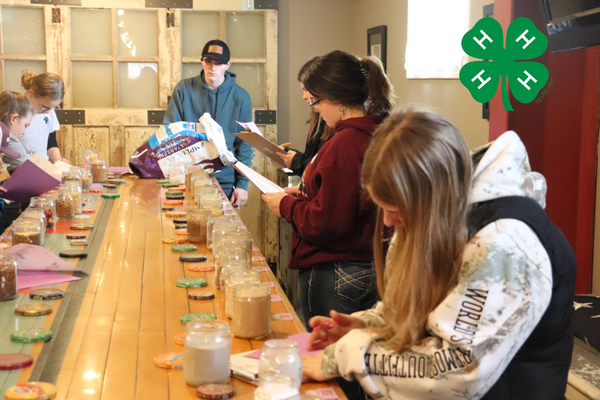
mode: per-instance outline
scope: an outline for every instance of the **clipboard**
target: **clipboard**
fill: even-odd
[[[242,132],[238,133],[235,133],[235,135],[268,157],[279,166],[284,167],[283,160],[275,153],[279,152],[283,152],[282,148],[271,142],[260,134],[253,132]]]

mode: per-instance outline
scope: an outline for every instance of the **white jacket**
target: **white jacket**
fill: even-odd
[[[421,346],[415,346],[408,351],[395,352],[376,344],[377,338],[367,329],[353,330],[325,350],[322,368],[326,377],[341,376],[349,380],[358,379],[365,390],[375,398],[406,399],[479,399],[491,388],[539,322],[548,306],[552,295],[552,271],[548,255],[535,233],[523,222],[511,219],[502,219],[489,224],[479,231],[465,246],[458,284],[441,304],[429,315],[427,328],[430,335]],[[515,132],[509,131],[493,142],[475,169],[470,204],[507,196],[525,196],[521,185],[530,168],[525,147]],[[355,315],[366,321],[368,326],[383,324],[382,304],[378,303],[374,309]]]

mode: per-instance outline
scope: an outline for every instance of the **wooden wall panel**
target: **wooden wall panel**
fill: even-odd
[[[109,128],[104,126],[93,126],[79,127],[75,126],[73,134],[73,156],[74,160],[82,160],[83,151],[87,149],[95,150],[99,155],[99,159],[108,160],[110,152],[109,142]]]
[[[252,184],[249,185],[248,201],[244,207],[238,208],[237,212],[252,235],[256,245],[261,249],[261,254],[264,247],[264,223],[263,223],[265,211],[270,213],[270,210],[265,210],[266,206],[261,197],[261,192]],[[264,174],[265,155],[255,150],[253,165],[253,169],[259,173]]]

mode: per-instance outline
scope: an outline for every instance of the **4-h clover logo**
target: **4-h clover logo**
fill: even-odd
[[[506,50],[503,46],[504,39],[501,24],[492,18],[483,18],[462,37],[462,48],[469,56],[487,61],[475,61],[467,63],[461,68],[459,77],[462,84],[468,89],[475,100],[481,103],[490,101],[495,95],[500,77],[502,76],[502,95],[504,110],[513,111],[507,90],[506,79],[507,75],[512,93],[517,100],[523,103],[530,103],[536,98],[539,92],[547,83],[549,76],[547,68],[542,64],[535,62],[517,62],[517,61],[533,59],[543,54],[547,47],[548,41],[545,35],[535,27],[532,21],[527,18],[517,18],[510,25],[507,33]]]

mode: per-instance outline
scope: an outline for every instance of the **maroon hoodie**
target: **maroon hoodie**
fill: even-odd
[[[376,211],[375,206],[362,189],[360,179],[362,162],[373,132],[386,116],[378,115],[370,115],[339,121],[335,127],[335,135],[325,143],[305,170],[302,187],[297,197],[285,196],[280,203],[280,213],[292,226],[294,230],[291,246],[290,268],[296,269],[306,268],[319,263],[348,261],[352,262],[368,262],[373,260],[373,239]]]

